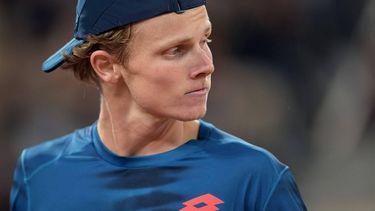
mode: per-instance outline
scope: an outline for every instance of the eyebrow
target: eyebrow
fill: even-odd
[[[184,37],[179,39],[180,38],[174,39],[172,39],[164,43],[163,46],[171,46],[181,43],[187,43],[194,39],[193,36],[186,36],[188,37]],[[206,34],[210,34],[212,30],[212,25],[210,22],[205,29],[204,32]]]

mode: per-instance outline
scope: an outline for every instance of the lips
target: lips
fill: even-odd
[[[209,89],[208,87],[200,87],[202,88],[198,88],[193,90],[186,93],[185,95],[203,95],[208,93]]]

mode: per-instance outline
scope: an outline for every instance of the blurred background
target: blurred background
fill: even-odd
[[[209,102],[209,110],[205,119],[223,129],[271,151],[283,162],[289,165],[295,174],[299,187],[309,210],[330,211],[375,211],[375,1],[369,0],[242,0],[232,1],[216,0],[209,2],[208,8],[214,30],[212,48],[216,67]],[[22,149],[67,133],[91,123],[97,119],[99,99],[96,89],[76,80],[69,71],[59,70],[51,74],[41,73],[40,68],[42,61],[72,38],[76,1],[24,0],[0,0],[0,198],[0,210],[7,210],[13,170]]]

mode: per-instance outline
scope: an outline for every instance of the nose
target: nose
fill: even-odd
[[[191,72],[190,73],[190,77],[194,79],[197,78],[199,78],[207,76],[213,73],[214,71],[214,66],[211,52],[208,46],[204,47],[206,48],[199,48],[197,51],[194,64],[195,64]]]

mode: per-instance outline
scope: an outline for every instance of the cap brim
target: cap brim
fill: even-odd
[[[55,53],[42,63],[42,71],[46,72],[50,72],[54,70],[64,63],[64,56],[62,55],[66,54],[68,55],[72,53],[73,48],[79,45],[85,41],[81,40],[78,40],[74,38],[70,41]]]

